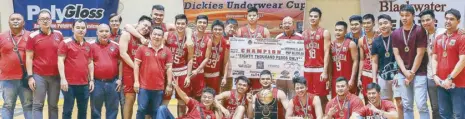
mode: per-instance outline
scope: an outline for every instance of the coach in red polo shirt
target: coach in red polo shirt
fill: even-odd
[[[172,76],[172,68],[173,58],[171,52],[169,48],[163,45],[163,29],[160,27],[154,27],[150,35],[150,44],[147,46],[143,46],[139,47],[136,53],[135,59],[134,72],[134,77],[135,81],[134,85],[134,89],[138,96],[137,100],[138,104],[138,108],[136,116],[136,119],[144,119],[146,113],[151,115],[152,119],[155,119],[156,113],[159,106],[161,105],[163,97],[163,91],[165,88],[165,83],[171,84]],[[170,84],[166,88],[166,93],[171,93],[172,89]],[[146,112],[150,106],[152,112]]]
[[[9,16],[8,22],[10,29],[9,31],[3,32],[0,35],[0,81],[1,89],[3,93],[3,98],[4,102],[1,115],[3,119],[12,119],[14,116],[15,106],[18,96],[21,102],[23,114],[25,119],[32,119],[32,91],[22,85],[28,82],[22,82],[24,71],[24,67],[25,51],[26,43],[29,39],[30,32],[24,29],[24,17],[20,14],[14,13]]]
[[[26,48],[26,67],[28,75],[29,83],[28,81],[29,86],[33,92],[33,117],[39,119],[43,117],[42,113],[44,104],[45,96],[47,96],[49,118],[58,119],[58,107],[57,105],[60,93],[60,83],[58,70],[57,65],[57,61],[58,57],[57,53],[58,45],[63,39],[61,32],[51,29],[51,13],[45,10],[39,12],[37,21],[39,25],[39,30],[35,31],[30,34],[30,40],[27,41]]]
[[[118,71],[119,51],[118,44],[111,38],[110,27],[106,24],[100,24],[97,28],[97,33],[98,39],[91,43],[91,49],[93,57],[94,71],[94,83],[95,87],[91,94],[90,94],[92,118],[101,118],[101,109],[105,101],[106,115],[105,113],[107,119],[116,119],[118,114],[119,92],[121,83],[121,78],[118,77]]]
[[[461,14],[457,9],[451,9],[445,12],[445,26],[447,30],[446,32],[437,37],[434,43],[433,54],[433,63],[434,79],[435,83],[440,86],[437,89],[438,95],[439,113],[442,118],[452,119],[453,118],[465,118],[465,104],[463,100],[465,96],[465,74],[463,70],[465,63],[465,35],[458,33],[458,25],[460,24]]]
[[[90,48],[90,44],[85,41],[84,37],[86,33],[87,25],[83,20],[76,20],[73,24],[73,30],[74,35],[60,43],[58,49],[58,67],[60,75],[61,80],[61,87],[64,98],[63,112],[62,119],[71,119],[75,100],[76,100],[78,109],[78,119],[86,118],[87,109],[89,94],[93,89],[93,71],[92,52]]]

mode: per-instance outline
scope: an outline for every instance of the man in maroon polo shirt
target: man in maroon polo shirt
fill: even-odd
[[[110,27],[106,24],[100,24],[97,28],[97,40],[91,42],[91,48],[93,60],[94,68],[94,83],[95,87],[93,92],[90,94],[91,106],[91,118],[101,118],[101,108],[105,102],[106,114],[106,119],[116,119],[118,114],[119,92],[121,88],[121,74],[118,78],[119,69],[118,64],[119,60],[119,51],[118,44],[111,38]]]
[[[138,48],[135,58],[134,73],[135,80],[134,87],[135,92],[139,94],[137,100],[138,104],[138,108],[136,116],[136,119],[144,119],[146,114],[151,114],[152,119],[156,119],[155,117],[159,106],[161,105],[163,97],[163,92],[165,84],[165,79],[168,84],[171,84],[172,76],[172,68],[173,58],[171,52],[169,48],[164,46],[163,41],[163,31],[161,27],[155,27],[150,35],[151,36],[151,40],[148,46],[142,46]],[[171,93],[172,90],[171,85],[166,85],[166,93]],[[147,112],[149,107],[151,112]]]
[[[60,75],[61,89],[64,97],[64,101],[62,119],[71,119],[75,100],[76,100],[77,104],[78,112],[78,119],[86,118],[89,93],[93,91],[94,86],[93,77],[94,72],[93,71],[94,67],[92,59],[92,52],[90,46],[90,44],[85,41],[84,37],[87,31],[87,25],[85,21],[78,19],[73,24],[73,36],[63,41],[59,44],[58,51],[58,67]]]
[[[400,89],[402,93],[401,94],[404,110],[404,118],[409,119],[414,119],[413,108],[413,102],[415,102],[421,119],[430,119],[429,110],[427,104],[427,80],[426,73],[427,69],[428,57],[423,55],[426,53],[427,39],[426,32],[421,27],[413,23],[415,12],[413,6],[409,5],[403,5],[399,11],[403,25],[403,26],[399,28],[392,32],[392,43],[394,56],[398,66],[400,70],[398,72],[397,78]]]
[[[44,104],[45,96],[47,96],[48,108],[48,114],[49,118],[56,119],[58,118],[58,107],[57,105],[60,93],[60,84],[57,61],[58,54],[57,53],[58,45],[63,39],[61,32],[51,29],[51,16],[50,12],[44,10],[39,12],[38,20],[37,21],[40,27],[39,30],[35,31],[30,34],[30,40],[27,41],[26,48],[26,67],[28,75],[29,83],[28,81],[29,86],[33,92],[33,117],[39,119],[43,118],[42,112]]]
[[[1,115],[3,119],[12,119],[14,116],[15,106],[18,96],[19,96],[24,114],[25,119],[32,119],[32,91],[23,85],[28,82],[21,81],[25,72],[23,72],[25,67],[24,68],[25,51],[26,43],[29,39],[30,32],[24,29],[24,18],[21,14],[15,13],[10,15],[8,20],[10,31],[7,31],[0,34],[0,75],[1,89],[3,93],[3,98],[4,102]]]

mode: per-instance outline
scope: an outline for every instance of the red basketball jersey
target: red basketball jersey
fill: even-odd
[[[169,32],[168,35],[167,39],[166,46],[168,46],[171,51],[173,55],[173,68],[177,68],[184,67],[187,65],[188,53],[188,49],[186,43],[186,38],[181,38],[177,35],[176,31],[174,32]]]
[[[353,61],[352,58],[349,45],[350,45],[351,40],[349,39],[347,39],[343,41],[342,45],[338,46],[335,40],[331,44],[331,50],[333,63],[332,65],[333,73],[333,77],[334,79],[342,76],[343,77],[347,79],[351,79]]]
[[[320,68],[324,66],[324,28],[319,28],[314,32],[312,32],[309,30],[304,31],[303,35],[304,39],[305,51],[305,57],[304,66],[307,68]]]
[[[219,43],[215,45],[215,44],[212,43],[212,47],[211,54],[210,58],[209,58],[205,68],[205,72],[212,73],[222,71],[221,68],[222,70],[224,66],[222,66],[224,62],[223,62],[224,60],[225,52],[227,48],[226,42],[228,42],[223,38],[222,38]]]
[[[315,108],[313,104],[313,100],[315,96],[315,95],[308,93],[307,94],[307,99],[305,100],[300,100],[298,96],[296,96],[293,98],[293,102],[294,106],[293,111],[294,112],[293,116],[306,117],[308,117],[312,119],[316,119]],[[307,101],[305,105],[301,104],[301,101]],[[306,113],[304,112],[305,110],[306,112]]]

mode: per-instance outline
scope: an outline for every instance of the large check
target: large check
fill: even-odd
[[[260,72],[265,69],[271,71],[274,79],[289,80],[296,75],[302,76],[304,60],[304,41],[302,40],[265,39],[243,38],[230,38],[231,49],[230,52],[230,60],[232,71],[232,77],[235,77],[243,75],[249,78],[259,78]]]

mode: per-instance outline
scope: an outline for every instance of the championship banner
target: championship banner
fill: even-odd
[[[304,54],[304,40],[263,39],[243,38],[230,37],[230,42],[231,46],[230,55],[230,60],[232,71],[232,76],[235,77],[241,76],[243,75],[249,78],[258,78],[261,71],[266,69],[271,71],[274,79],[285,80],[289,80],[296,75],[303,76]]]
[[[446,11],[452,8],[456,9],[461,12],[462,16],[465,12],[465,0],[360,0],[361,7],[361,11],[362,15],[370,13],[376,17],[382,14],[386,14],[391,16],[393,25],[393,30],[402,26],[400,19],[399,11],[402,4],[407,4],[407,2],[415,8],[415,13],[416,17],[415,18],[414,23],[419,25],[421,24],[420,19],[418,16],[421,11],[428,9],[434,10],[435,14],[436,22],[436,26],[440,28],[445,28],[445,20],[444,16]],[[461,18],[461,21],[459,25],[460,28],[464,28],[465,19]]]
[[[51,27],[56,30],[60,30],[63,34],[64,37],[71,37],[73,33],[72,32],[72,25],[75,20],[80,19],[87,21],[87,32],[86,37],[96,37],[96,28],[100,23],[104,23],[108,24],[109,23],[108,19],[111,13],[116,13],[119,4],[119,0],[13,0],[14,12],[22,14],[25,18],[25,28],[28,30],[36,30],[40,27],[37,23],[39,12],[42,10],[46,10],[50,11],[52,19],[52,23]]]
[[[184,12],[187,17],[189,21],[189,25],[191,28],[195,26],[195,20],[198,15],[206,15],[209,17],[209,21],[210,25],[216,19],[224,21],[230,18],[233,18],[237,20],[239,24],[239,27],[243,26],[247,24],[247,12],[248,8],[254,6],[258,9],[260,18],[257,23],[269,29],[271,36],[275,36],[284,31],[280,27],[283,17],[289,16],[293,18],[295,22],[294,25],[297,25],[296,30],[298,31],[302,31],[303,25],[304,16],[304,12],[306,0],[244,0],[184,0]],[[206,28],[210,30],[210,26]]]

